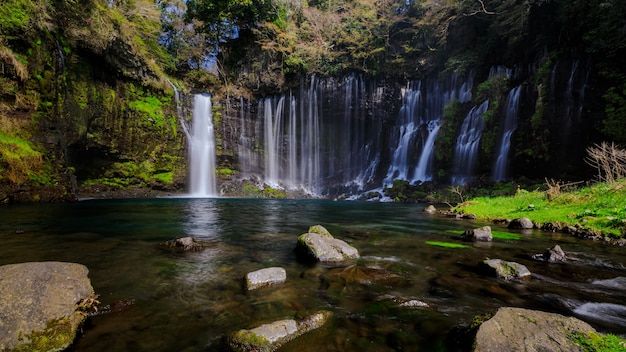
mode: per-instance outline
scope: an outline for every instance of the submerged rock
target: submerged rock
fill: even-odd
[[[532,256],[533,259],[553,263],[561,263],[566,262],[567,258],[565,253],[558,244],[553,247],[547,250],[541,254],[536,254]]]
[[[506,280],[526,278],[531,276],[531,272],[524,265],[514,262],[510,262],[504,261],[500,259],[488,259],[483,262],[484,266],[492,270],[498,278],[501,278]]]
[[[93,289],[88,276],[88,269],[83,265],[74,263],[52,262],[32,262],[0,266],[0,336],[0,351],[18,350],[23,351],[58,351],[66,349],[73,342],[78,328],[87,316],[87,310],[96,303]]]
[[[462,236],[463,241],[482,241],[487,242],[492,241],[493,235],[492,237],[491,226],[484,226],[484,227],[468,230],[466,230]]]
[[[332,317],[332,313],[328,311],[320,311],[314,314],[297,321],[293,319],[282,320],[262,325],[249,330],[240,330],[229,337],[228,344],[232,351],[241,352],[255,351],[260,352],[269,352],[276,351],[279,347],[288,342],[307,332],[318,328],[322,326]]]
[[[193,237],[183,237],[172,240],[163,242],[159,245],[163,248],[177,252],[195,251],[201,250],[205,247],[196,241]]]
[[[324,262],[339,262],[351,259],[355,259],[360,257],[357,249],[353,247],[341,240],[334,238],[331,234],[326,231],[326,234],[313,233],[309,232],[302,235],[297,239],[296,252],[302,259]]]
[[[481,324],[475,338],[474,352],[505,351],[509,352],[542,351],[560,352],[583,351],[583,349],[571,340],[571,336],[576,333],[596,332],[590,325],[574,317],[566,317],[559,314],[516,308],[503,307],[499,309],[494,317]]]
[[[263,269],[248,273],[245,278],[246,286],[247,290],[252,290],[260,288],[285,282],[286,280],[286,272],[284,268],[278,267],[272,267]]]

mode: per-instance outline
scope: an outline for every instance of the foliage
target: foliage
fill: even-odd
[[[618,336],[611,334],[600,334],[592,332],[582,333],[583,332],[578,332],[571,337],[574,342],[581,347],[586,352],[603,352],[622,351],[626,349],[626,340]]]
[[[478,197],[458,205],[456,211],[475,214],[478,218],[489,219],[508,219],[522,217],[529,217],[535,222],[543,223],[548,222],[559,222],[563,224],[581,226],[593,230],[601,231],[604,236],[619,237],[626,235],[626,194],[624,190],[626,186],[626,178],[611,184],[601,183],[568,192],[564,192],[550,200],[544,192],[519,190],[515,196],[501,197]]]

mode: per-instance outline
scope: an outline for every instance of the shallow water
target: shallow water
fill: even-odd
[[[322,328],[306,334],[284,346],[280,351],[463,351],[469,346],[459,333],[477,315],[495,312],[500,306],[517,306],[574,315],[590,323],[601,331],[626,334],[626,259],[623,248],[572,238],[567,235],[530,231],[521,233],[521,239],[470,244],[470,248],[452,249],[427,245],[425,241],[446,241],[460,243],[457,232],[485,225],[479,222],[453,219],[421,213],[422,205],[304,200],[204,199],[168,198],[143,200],[95,200],[66,204],[21,205],[0,208],[0,265],[31,261],[68,261],[86,264],[102,310],[110,306],[112,312],[90,317],[71,351],[218,351],[222,337],[237,330],[326,309],[335,312],[334,319]],[[293,252],[297,237],[314,224],[322,224],[335,236],[350,243],[361,251],[360,265],[387,270],[400,276],[395,282],[366,285],[329,283],[322,279],[333,269],[332,265],[308,265],[297,261]],[[489,276],[479,270],[478,263],[486,258],[498,258],[526,265],[534,275],[530,280],[506,282]],[[247,293],[242,287],[245,273],[270,266],[283,266],[287,272],[287,283]],[[190,235],[209,245],[203,252],[176,254],[161,250],[159,242]],[[567,264],[550,264],[533,261],[530,256],[558,244],[577,260]],[[418,300],[428,304],[428,308],[399,307],[398,301]],[[494,231],[508,231],[502,227],[491,225]]]

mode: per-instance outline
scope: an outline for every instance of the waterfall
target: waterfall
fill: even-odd
[[[494,167],[493,174],[493,180],[497,182],[504,180],[506,178],[508,162],[508,156],[510,147],[511,137],[517,127],[517,123],[519,108],[519,101],[521,89],[521,84],[511,90],[508,95],[506,102],[506,108],[504,116],[503,115],[504,121],[501,130],[501,136],[498,145],[499,145],[497,157]]]
[[[189,192],[192,197],[212,197],[216,196],[215,161],[215,141],[213,124],[212,119],[212,107],[210,95],[196,94],[194,98],[192,122],[192,129],[189,136],[190,162],[190,183]]]
[[[488,98],[481,105],[473,107],[467,115],[462,124],[461,130],[456,143],[454,158],[454,173],[452,179],[452,184],[458,184],[462,185],[466,183],[472,178],[478,152],[478,148],[482,133],[484,122],[482,115],[487,111],[489,104]]]
[[[402,91],[402,105],[399,113],[397,135],[391,138],[395,143],[390,165],[383,183],[383,187],[390,187],[395,179],[407,180],[411,182],[420,181],[431,181],[433,176],[432,166],[434,158],[434,145],[440,126],[440,122],[446,105],[455,100],[464,103],[470,101],[472,97],[471,89],[473,84],[473,73],[470,73],[466,80],[454,75],[450,76],[444,80],[431,80],[414,82]]]
[[[280,166],[282,143],[282,125],[284,97],[281,97],[275,107],[271,99],[265,99],[264,104],[264,110],[265,128],[264,132],[265,152],[265,180],[271,187],[280,188],[280,174],[281,164]]]

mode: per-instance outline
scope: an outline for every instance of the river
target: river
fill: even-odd
[[[464,351],[470,347],[460,333],[476,316],[494,312],[501,306],[525,307],[577,316],[603,332],[626,334],[626,259],[623,248],[571,237],[565,234],[534,231],[516,232],[520,239],[495,239],[489,243],[466,243],[470,247],[457,249],[428,245],[428,241],[460,242],[459,232],[487,224],[469,220],[458,220],[421,212],[424,205],[368,202],[336,202],[320,200],[288,200],[162,198],[137,200],[89,200],[72,203],[4,206],[0,208],[0,265],[32,261],[69,261],[86,265],[102,311],[111,308],[111,312],[90,317],[70,351],[216,351],[223,336],[241,329],[326,309],[335,314],[328,326],[306,334],[284,346],[280,351]],[[298,261],[293,251],[298,236],[315,224],[323,224],[335,237],[345,240],[360,251],[359,265],[387,270],[401,277],[400,283],[365,284],[328,282],[324,279],[333,266],[324,264],[308,265]],[[526,265],[534,275],[528,280],[507,282],[485,274],[477,263],[487,258],[498,258]],[[245,273],[271,266],[286,268],[288,279],[284,284],[247,293],[242,286]],[[208,246],[201,252],[177,254],[159,248],[161,242],[190,235]],[[550,264],[532,260],[530,255],[542,252],[556,244],[576,259],[566,264]],[[428,304],[427,308],[400,307],[396,302],[415,299]],[[490,224],[494,231],[508,232],[503,226]]]

